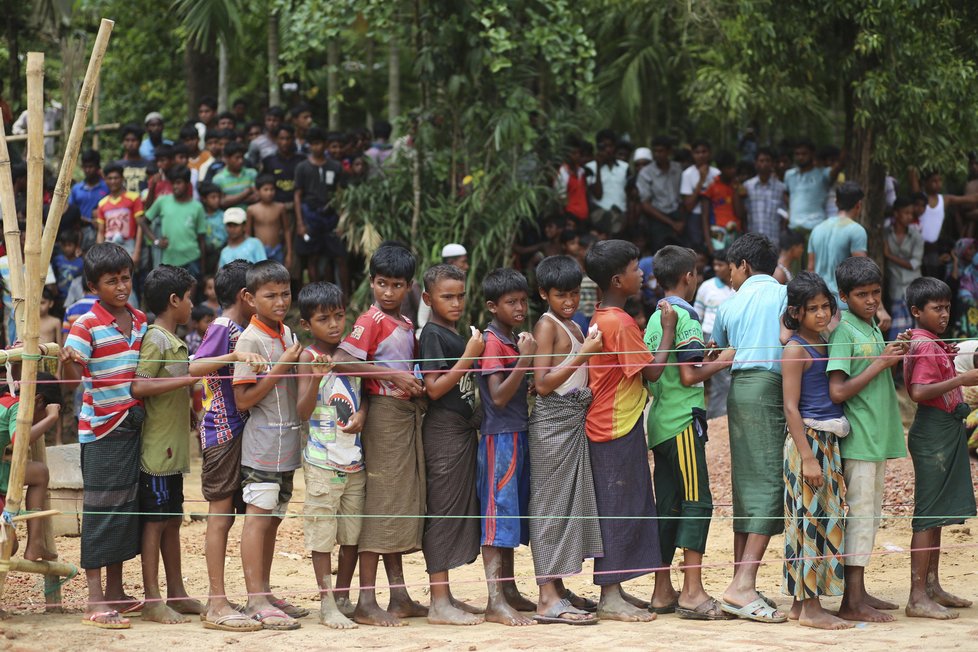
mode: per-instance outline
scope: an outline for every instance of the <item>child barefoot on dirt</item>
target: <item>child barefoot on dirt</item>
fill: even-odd
[[[243,632],[261,630],[261,625],[239,611],[228,601],[225,590],[225,569],[228,535],[235,519],[234,514],[244,512],[241,483],[241,439],[246,417],[236,406],[232,384],[235,363],[249,364],[255,372],[263,371],[267,364],[266,359],[257,353],[236,350],[238,340],[255,312],[245,299],[247,273],[253,264],[238,259],[221,268],[215,278],[215,293],[223,308],[222,315],[211,323],[190,366],[190,375],[204,378],[204,414],[198,429],[202,456],[201,481],[202,496],[208,501],[207,527],[205,537],[205,553],[209,583],[207,609],[203,621],[204,629]]]
[[[251,412],[242,433],[241,479],[246,516],[241,538],[241,554],[248,599],[244,612],[270,630],[292,630],[301,627],[296,619],[308,615],[308,611],[271,595],[270,574],[277,532],[292,496],[295,469],[300,465],[301,432],[296,403],[298,381],[293,373],[303,347],[283,322],[291,304],[290,274],[285,267],[274,261],[264,261],[253,266],[247,273],[247,300],[256,313],[238,340],[236,351],[259,354],[272,365],[268,373],[258,374],[251,365],[235,365],[233,388],[237,409]]]
[[[837,308],[835,299],[822,279],[812,272],[801,272],[787,284],[787,308],[782,318],[785,327],[793,332],[782,354],[783,397],[785,417],[790,435],[784,446],[785,534],[784,592],[794,599],[790,615],[803,626],[834,630],[852,628],[852,624],[824,610],[819,596],[837,596],[843,594],[844,538],[845,513],[842,502],[844,485],[838,439],[849,434],[849,426],[841,405],[831,402],[826,371],[828,346],[821,334],[827,329]]]
[[[309,422],[309,436],[303,455],[303,473],[306,489],[304,528],[306,549],[311,550],[314,571],[321,595],[320,623],[334,629],[357,628],[337,607],[337,596],[349,605],[349,589],[357,560],[357,542],[359,537],[366,481],[360,435],[367,409],[360,399],[360,377],[331,373],[331,358],[344,335],[346,314],[343,292],[333,283],[317,282],[304,286],[298,297],[302,327],[312,334],[314,344],[302,351],[299,384],[298,412],[300,420]],[[338,542],[340,546],[336,590],[332,588],[331,551]]]
[[[189,357],[185,342],[174,334],[177,329],[189,321],[193,304],[191,299],[196,281],[187,270],[162,264],[150,272],[145,281],[143,295],[147,306],[157,317],[144,336],[132,389],[133,397],[143,400],[146,412],[141,441],[139,503],[142,523],[141,558],[146,605],[143,610],[143,619],[168,624],[189,622],[182,614],[202,614],[203,604],[189,598],[183,586],[181,567],[180,531],[183,515],[183,475],[189,472],[190,387],[197,380],[189,375]],[[162,554],[166,575],[168,598],[162,599],[159,586],[159,561]]]
[[[978,386],[978,370],[956,375],[953,362],[957,350],[938,338],[948,327],[952,294],[947,284],[934,278],[923,277],[912,281],[906,292],[907,304],[916,323],[904,369],[905,385],[911,398],[918,404],[917,413],[908,433],[908,444],[915,474],[913,532],[911,543],[911,594],[905,611],[907,616],[954,620],[959,614],[949,608],[970,608],[971,601],[951,595],[942,588],[939,579],[939,565],[942,527],[960,523],[976,514],[966,433],[962,421],[969,411],[963,399],[961,386]]]
[[[43,437],[45,433],[59,422],[62,397],[60,387],[51,374],[39,372],[37,376],[36,395],[30,439],[32,443]],[[0,494],[6,496],[10,477],[11,459],[8,448],[12,449],[17,427],[16,423],[19,405],[19,397],[4,393],[0,398],[0,451],[2,455],[0,462]],[[25,469],[24,483],[27,487],[24,504],[27,511],[43,509],[43,502],[48,488],[49,474],[47,466],[41,462],[29,461]],[[29,561],[57,559],[57,552],[45,550],[41,527],[43,523],[41,517],[27,520],[27,542],[23,557]]]

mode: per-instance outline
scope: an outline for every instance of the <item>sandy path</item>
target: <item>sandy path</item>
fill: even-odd
[[[73,650],[87,647],[102,650],[160,649],[173,646],[186,650],[221,648],[248,650],[333,648],[415,650],[426,649],[499,650],[543,647],[562,649],[588,647],[607,649],[681,648],[688,650],[796,649],[802,646],[841,646],[863,650],[905,650],[927,648],[978,650],[978,608],[965,609],[957,621],[939,622],[905,618],[901,611],[895,624],[863,625],[849,631],[829,633],[803,629],[793,624],[765,625],[740,621],[705,623],[678,620],[674,615],[661,616],[652,624],[602,623],[596,627],[534,626],[517,631],[491,624],[468,628],[435,627],[418,618],[399,629],[366,628],[340,633],[322,627],[311,617],[303,619],[303,629],[292,632],[262,632],[238,635],[204,630],[198,622],[168,627],[133,619],[133,629],[120,632],[98,630],[79,624],[79,611],[86,592],[83,578],[75,578],[64,587],[64,598],[72,613],[45,615],[40,607],[42,589],[37,576],[11,574],[3,601],[15,615],[0,624],[0,649],[33,650]],[[909,520],[900,518],[887,521],[878,538],[879,550],[893,553],[878,556],[868,571],[869,587],[879,595],[902,604],[906,600],[909,578]],[[279,593],[314,608],[316,597],[311,565],[302,548],[301,519],[290,518],[282,525],[272,581]],[[948,530],[944,545],[951,547],[942,560],[944,585],[950,590],[968,597],[978,597],[975,571],[978,560],[978,544],[968,524]],[[732,539],[727,508],[720,507],[713,523],[706,563],[718,565],[704,572],[707,589],[717,596],[729,581]],[[207,583],[203,555],[204,522],[187,522],[183,529],[185,582],[192,595],[206,595]],[[726,429],[722,421],[712,424],[709,453],[716,504],[729,503]],[[453,572],[455,596],[473,603],[483,603],[486,594],[480,562]],[[908,460],[890,465],[886,503],[905,503],[913,480]],[[406,558],[405,571],[413,596],[427,601],[423,558],[418,554]],[[781,563],[769,563],[761,569],[760,587],[785,605],[790,603],[780,594]],[[535,593],[529,550],[517,551],[518,584],[531,596]],[[199,492],[199,464],[187,482],[187,511],[203,509]],[[228,591],[239,594],[244,592],[239,559],[232,557],[227,565]],[[138,562],[126,563],[126,588],[138,595],[141,591]],[[79,539],[63,538],[58,541],[61,555],[70,561],[79,559]],[[578,593],[597,596],[587,574],[567,581]],[[630,591],[647,597],[652,587],[651,577],[629,583]],[[886,507],[887,514],[907,516],[907,507]],[[768,557],[780,557],[782,542],[776,538]],[[240,521],[231,533],[232,545],[236,546],[240,536]],[[303,500],[301,479],[297,484],[296,501]],[[839,605],[836,598],[825,602],[830,607]]]

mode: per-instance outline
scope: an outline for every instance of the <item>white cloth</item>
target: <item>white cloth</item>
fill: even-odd
[[[975,369],[975,355],[978,350],[978,340],[966,340],[958,343],[958,352],[954,360],[955,371],[959,375]]]
[[[849,421],[844,416],[832,419],[822,420],[809,418],[803,419],[804,426],[815,430],[832,433],[839,438],[845,438],[851,431],[851,427]]]
[[[712,334],[717,312],[722,304],[736,294],[735,290],[724,283],[717,277],[703,282],[697,291],[694,303],[694,307],[700,318],[703,332],[705,339],[709,339]]]
[[[627,202],[625,189],[629,170],[628,166],[625,162],[615,159],[613,167],[601,166],[602,197],[599,199],[592,197],[593,204],[597,207],[606,210],[616,207],[623,212],[627,207]],[[591,161],[584,166],[593,173],[588,183],[594,183],[597,177],[597,161]]]
[[[881,521],[885,476],[885,461],[877,462],[848,459],[843,459],[843,470],[847,491],[845,497],[849,510],[845,525],[845,547],[847,555],[846,565],[864,567],[868,565],[875,543],[875,537]]]
[[[695,165],[686,168],[682,173],[680,189],[680,194],[684,196],[692,195],[700,179],[700,175],[699,171]],[[717,168],[710,166],[705,185],[702,190],[708,188],[715,178],[721,173]],[[697,215],[701,213],[701,207],[698,201],[692,212]]]
[[[939,239],[945,217],[945,209],[943,195],[939,195],[936,207],[931,207],[928,203],[919,219],[920,229],[925,243],[935,243]]]
[[[587,366],[582,364],[558,387],[554,391],[559,395],[563,396],[587,386],[588,382]],[[582,343],[565,323],[561,320],[553,315],[548,311],[542,315],[549,318],[561,327],[567,335],[571,343],[571,350],[567,355],[553,370],[555,371],[569,364],[572,360],[580,351],[582,347]]]

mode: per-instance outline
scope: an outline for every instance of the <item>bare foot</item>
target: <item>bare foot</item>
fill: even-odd
[[[667,609],[671,608],[673,609],[678,605],[680,594],[680,592],[675,590],[672,586],[665,597],[658,596],[654,591],[650,603],[650,608],[655,609]]]
[[[829,630],[839,630],[853,628],[854,624],[838,617],[824,610],[819,610],[814,614],[801,614],[798,620],[800,625],[813,628]]]
[[[620,592],[622,599],[629,604],[638,608],[646,610],[651,606],[650,602],[641,599],[628,593],[621,589]]]
[[[854,605],[843,603],[840,608],[838,615],[840,618],[851,621],[883,623],[886,622],[891,622],[895,620],[893,616],[868,605],[867,603],[862,602]]]
[[[351,602],[348,596],[344,595],[343,597],[339,597],[335,600],[338,611],[348,618],[352,618],[356,609],[356,605]]]
[[[334,601],[330,598],[324,598],[321,602],[319,618],[320,623],[332,629],[356,629],[358,626],[338,610]]]
[[[171,608],[167,605],[161,602],[152,602],[146,604],[142,611],[142,617],[144,621],[149,621],[158,622],[164,624],[180,624],[190,622],[187,618]]]
[[[794,599],[791,607],[788,613],[788,620],[799,620],[801,612],[801,603],[796,599]]]
[[[521,614],[515,609],[501,599],[497,605],[489,605],[486,610],[485,615],[485,621],[497,623],[509,626],[526,626],[535,625],[536,621]],[[536,608],[534,604],[532,609]]]
[[[31,542],[29,542],[24,551],[24,559],[31,561],[38,561],[42,560],[51,561],[56,560],[58,557],[57,553],[46,550],[42,544]]]
[[[456,607],[454,603],[433,603],[428,610],[427,620],[429,624],[438,625],[476,625],[484,622],[484,618]]]
[[[392,598],[387,609],[388,612],[398,618],[426,617],[430,610],[416,601],[408,599],[404,599],[396,600]]]
[[[623,592],[613,593],[603,596],[597,607],[597,617],[602,620],[615,620],[625,622],[650,622],[656,619],[656,615],[647,611],[648,607],[637,606],[627,599],[627,594]]]
[[[505,585],[502,592],[507,603],[516,610],[520,612],[535,612],[537,604],[523,597],[514,585]]]
[[[947,592],[939,585],[933,585],[927,588],[927,595],[935,602],[942,606],[952,608],[967,608],[972,606],[972,601],[953,595]]]
[[[899,605],[893,602],[881,599],[867,593],[864,599],[864,603],[870,607],[877,610],[895,610],[899,608]]]
[[[203,604],[197,600],[187,597],[182,598],[168,599],[166,604],[173,610],[181,614],[200,614],[205,612],[206,610]]]
[[[905,613],[908,617],[929,618],[940,620],[948,620],[958,618],[959,614],[955,611],[949,610],[932,599],[928,597],[915,600],[908,603],[905,609]]]
[[[485,609],[477,606],[471,605],[465,602],[459,600],[452,596],[451,601],[451,605],[455,608],[470,614],[481,615],[485,613]]]
[[[366,607],[358,603],[354,611],[353,620],[360,624],[387,627],[399,627],[407,625],[394,615],[382,609],[376,604]]]

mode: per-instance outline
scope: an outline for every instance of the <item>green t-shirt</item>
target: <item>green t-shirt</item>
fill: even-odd
[[[151,475],[162,476],[189,473],[189,439],[191,423],[191,398],[189,388],[185,387],[146,398],[144,404],[146,413],[142,431],[141,458],[141,470]],[[185,377],[189,375],[189,358],[186,343],[162,327],[150,325],[142,341],[139,360],[136,369],[136,376],[143,378],[162,378]]]
[[[220,187],[225,196],[233,196],[241,193],[253,186],[257,176],[257,172],[254,168],[244,167],[237,174],[233,174],[226,167],[215,175],[213,180],[214,184]],[[243,203],[236,206],[247,210],[247,204]]]
[[[11,405],[7,406],[9,397],[4,397],[4,401],[0,405],[0,494],[6,495],[8,489],[11,467],[11,461],[6,454],[6,449],[11,443],[16,432],[16,423],[19,405],[19,400],[14,399]]]
[[[159,220],[158,237],[168,239],[168,247],[162,251],[162,263],[175,266],[183,266],[200,258],[198,235],[206,235],[207,227],[205,211],[201,203],[196,200],[181,202],[176,200],[172,194],[157,198],[145,215],[150,222]]]
[[[681,383],[679,367],[673,363],[686,363],[702,361],[704,356],[704,343],[701,323],[693,307],[676,297],[666,297],[674,307],[678,315],[674,347],[676,351],[669,354],[668,364],[657,382],[650,384],[653,401],[649,411],[647,430],[648,444],[650,448],[674,438],[683,432],[692,423],[692,412],[694,408],[705,409],[704,390],[702,383],[687,388]],[[658,347],[662,337],[661,312],[657,310],[648,321],[644,342],[653,353]]]
[[[851,433],[840,440],[841,458],[877,462],[906,456],[905,435],[892,375],[888,369],[881,372],[868,383],[863,390],[844,403],[844,412],[851,425]],[[870,366],[875,358],[881,355],[885,347],[883,336],[878,326],[869,324],[847,311],[843,311],[839,326],[832,332],[829,341],[827,373],[838,370],[852,377],[857,376]]]

